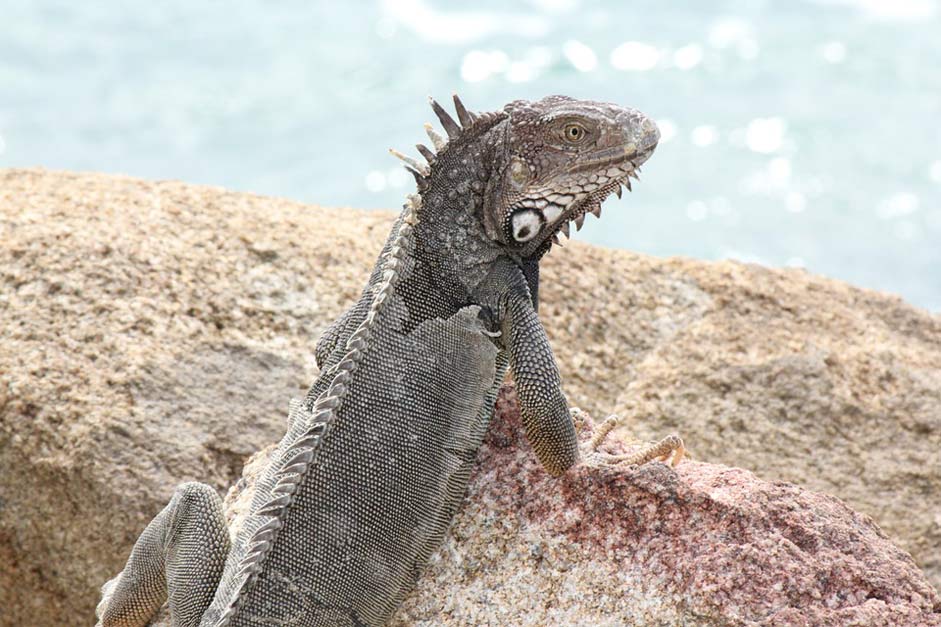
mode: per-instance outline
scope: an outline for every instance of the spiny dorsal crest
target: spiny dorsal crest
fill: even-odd
[[[303,425],[304,429],[288,446],[281,457],[269,499],[250,515],[251,520],[259,524],[247,542],[245,554],[238,563],[235,575],[238,583],[216,627],[228,627],[260,573],[284,523],[287,513],[313,464],[317,461],[322,444],[336,421],[353,376],[369,347],[369,341],[378,319],[384,311],[384,303],[389,299],[402,275],[400,270],[413,245],[412,233],[417,222],[421,201],[420,196],[410,195],[404,207],[403,217],[389,251],[382,261],[382,280],[377,284],[373,298],[365,318],[346,341],[344,355],[331,370],[332,379],[328,388],[309,406],[306,402],[292,400],[288,423]]]
[[[406,163],[405,167],[415,178],[419,191],[424,191],[428,187],[431,170],[440,155],[456,139],[463,136],[472,129],[476,130],[495,121],[506,114],[499,112],[476,113],[468,111],[456,93],[452,97],[458,118],[456,122],[451,116],[437,101],[429,96],[429,102],[438,119],[447,135],[447,140],[433,129],[432,124],[426,123],[424,127],[433,146],[434,151],[423,144],[417,144],[416,148],[425,159],[424,163],[397,150],[390,148],[390,153]]]

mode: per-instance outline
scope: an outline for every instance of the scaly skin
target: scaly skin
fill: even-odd
[[[101,626],[143,625],[167,599],[173,624],[184,626],[315,625],[382,625],[390,617],[439,545],[462,498],[475,456],[491,416],[496,392],[509,367],[515,379],[527,438],[546,471],[558,476],[579,460],[580,450],[555,361],[537,314],[539,261],[572,220],[579,226],[587,213],[599,214],[603,198],[620,188],[653,151],[660,136],[654,123],[639,112],[612,105],[552,96],[537,102],[515,101],[498,113],[470,114],[455,96],[459,124],[433,102],[449,141],[428,130],[438,153],[419,145],[427,164],[405,157],[419,185],[395,225],[361,299],[323,335],[315,351],[322,372],[304,400],[292,402],[288,429],[257,483],[250,516],[230,546],[218,496],[206,486],[186,483],[141,535],[124,570],[104,587],[99,612]]]

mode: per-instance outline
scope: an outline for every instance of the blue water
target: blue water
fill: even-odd
[[[660,255],[686,255],[706,259],[737,258],[777,266],[793,266],[899,294],[921,307],[941,309],[941,0],[693,1],[590,2],[578,0],[486,1],[460,4],[431,0],[363,2],[197,2],[176,0],[153,3],[0,0],[0,166],[33,166],[126,173],[149,178],[173,178],[332,205],[396,208],[412,184],[386,148],[406,149],[425,138],[420,124],[433,118],[425,103],[428,93],[444,99],[457,90],[471,109],[495,109],[508,100],[558,93],[630,104],[657,118],[665,138],[632,195],[606,203],[603,222],[590,217],[578,239]]]

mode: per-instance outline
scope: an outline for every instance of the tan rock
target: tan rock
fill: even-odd
[[[598,415],[616,411],[626,424],[622,433],[650,441],[669,431],[679,431],[698,459],[751,469],[766,479],[782,479],[843,498],[852,508],[871,516],[913,556],[937,587],[941,579],[941,317],[907,305],[898,298],[853,287],[796,270],[775,270],[732,262],[704,263],[681,259],[660,260],[584,246],[571,269],[560,254],[547,264],[544,319],[562,366],[564,381],[572,401]]]
[[[115,176],[6,169],[0,172],[0,554],[0,624],[89,624],[100,584],[120,568],[134,539],[180,481],[201,479],[223,489],[236,479],[245,455],[280,437],[289,396],[301,394],[316,372],[311,353],[320,330],[357,296],[391,223],[391,214],[337,210],[171,182],[156,183]],[[576,244],[549,255],[544,272],[541,314],[549,330],[572,402],[600,415],[619,407],[631,432],[649,440],[671,429],[682,433],[699,460],[725,462],[836,494],[875,520],[941,582],[941,468],[937,461],[941,432],[941,321],[896,299],[795,271],[775,271],[742,264],[663,260]]]
[[[311,208],[299,204],[174,183],[150,183],[124,177],[6,170],[0,173],[0,527],[0,625],[90,625],[99,586],[120,567],[136,537],[182,480],[203,480],[225,491],[239,475],[245,458],[283,433],[289,397],[302,395],[315,373],[312,347],[321,329],[357,294],[389,226],[388,215]],[[351,213],[356,225],[339,218]]]

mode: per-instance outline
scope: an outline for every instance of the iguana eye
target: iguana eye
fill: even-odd
[[[564,126],[563,135],[565,140],[571,143],[577,143],[581,141],[586,134],[585,128],[578,124],[571,123]]]
[[[542,222],[538,213],[534,210],[526,210],[514,214],[511,220],[511,224],[513,239],[517,242],[521,243],[526,242],[532,239],[538,234],[542,227]]]

